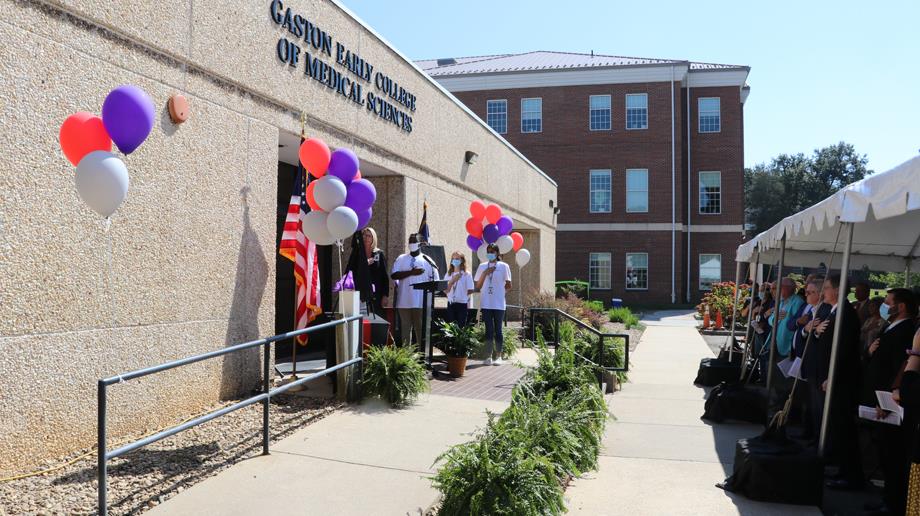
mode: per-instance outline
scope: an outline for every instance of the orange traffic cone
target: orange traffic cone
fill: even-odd
[[[721,311],[717,311],[716,322],[716,329],[723,329],[723,319]]]
[[[704,306],[703,315],[703,328],[708,330],[711,324],[710,317],[709,308],[708,306]]]

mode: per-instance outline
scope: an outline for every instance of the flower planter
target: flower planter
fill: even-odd
[[[465,370],[467,361],[467,357],[447,357],[447,363],[448,369],[450,376],[455,377],[463,377]]]

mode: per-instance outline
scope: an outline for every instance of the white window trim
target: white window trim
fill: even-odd
[[[625,198],[626,211],[628,213],[648,213],[650,205],[649,198],[649,172],[647,168],[634,168],[632,169],[626,169],[625,174],[624,172],[626,199]],[[630,210],[628,201],[629,187],[628,177],[630,171],[645,171],[646,183],[646,187],[645,191],[646,195],[646,210]]]
[[[600,94],[596,95],[589,95],[588,102],[589,112],[588,123],[590,132],[599,132],[612,131],[613,129],[612,106],[613,108],[612,100],[612,96],[609,94]],[[610,127],[606,129],[591,129],[591,97],[606,97],[610,100],[609,105],[608,111],[610,112]]]
[[[504,102],[505,106],[505,122],[506,120],[505,128],[504,132],[495,131],[499,134],[508,134],[508,125],[509,118],[508,103],[507,99],[487,99],[486,120],[486,124],[490,127],[492,126],[488,124],[488,115],[489,117],[488,107],[490,102]],[[494,126],[492,129],[495,130]]]
[[[642,288],[632,287],[628,287],[628,276],[624,280],[625,290],[630,291],[649,291],[649,274],[650,270],[649,261],[649,253],[645,252],[626,252],[624,260],[624,273],[628,275],[628,259],[629,255],[640,255],[644,254],[646,257],[646,287]]]
[[[612,253],[608,252],[588,252],[588,279],[589,287],[593,290],[613,290],[612,264]],[[591,255],[606,255],[608,259],[607,274],[610,283],[608,287],[596,287],[591,284],[591,273],[592,269],[591,264]]]
[[[718,215],[722,215],[722,202],[723,198],[722,194],[723,190],[722,185],[721,171],[698,171],[698,184],[697,195],[698,214],[703,216]],[[701,179],[703,174],[719,174],[719,189],[720,187],[719,196],[719,212],[703,212],[701,199],[702,189],[702,183]]]
[[[721,132],[721,97],[698,97],[697,108],[697,113],[698,123],[697,125],[698,133],[703,134],[716,134]],[[710,99],[719,99],[719,130],[715,131],[703,131],[701,127],[701,119],[700,115],[704,112],[700,109],[700,104],[702,100],[707,100]]]
[[[705,256],[718,256],[720,263],[720,270],[718,283],[722,281],[721,267],[722,255],[718,253],[700,253],[698,256],[698,290],[703,291],[712,291],[711,287],[704,287],[702,283],[702,258]]]
[[[543,132],[543,123],[544,119],[543,114],[543,110],[542,97],[530,97],[526,98],[522,98],[520,105],[520,132],[523,134],[538,134]],[[524,131],[523,125],[524,121],[524,110],[523,105],[526,100],[540,100],[540,131]]]
[[[631,131],[648,130],[649,125],[648,114],[649,116],[648,97],[648,92],[644,93],[629,93],[625,94],[624,101],[624,125],[626,130]],[[646,122],[645,127],[637,128],[630,128],[628,125],[628,97],[632,95],[642,95],[646,97]]]
[[[589,213],[594,214],[612,213],[613,204],[612,169],[589,169],[589,198],[588,202],[589,206]],[[609,179],[610,189],[609,195],[610,203],[609,210],[599,211],[592,210],[592,191],[591,180],[595,172],[601,173],[605,171]]]

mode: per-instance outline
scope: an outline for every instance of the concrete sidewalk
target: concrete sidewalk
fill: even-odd
[[[250,459],[194,486],[152,510],[153,515],[243,515],[272,514],[361,515],[370,514],[393,515],[418,514],[436,501],[437,493],[428,478],[434,474],[433,463],[451,445],[470,440],[472,432],[485,424],[485,410],[502,411],[508,403],[446,396],[426,395],[413,407],[394,411],[380,401],[370,401],[343,409],[300,431],[273,446],[271,455]]]
[[[705,401],[705,390],[692,384],[701,358],[713,355],[697,331],[691,313],[660,312],[647,316],[647,327],[637,351],[631,356],[630,380],[620,392],[608,398],[615,419],[608,424],[598,470],[575,480],[566,493],[570,514],[603,515],[800,515],[820,515],[818,508],[753,502],[737,495],[727,493],[713,486],[731,474],[736,439],[758,435],[762,429],[753,425],[710,425],[700,419]]]

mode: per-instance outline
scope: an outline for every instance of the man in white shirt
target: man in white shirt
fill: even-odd
[[[480,304],[482,316],[485,326],[485,340],[487,357],[485,361],[485,365],[502,365],[503,340],[502,327],[506,305],[505,297],[506,291],[512,288],[510,267],[505,263],[498,260],[499,254],[498,246],[494,243],[487,246],[487,252],[488,262],[480,264],[475,275],[476,288],[481,294]],[[494,341],[494,348],[497,352],[497,358],[493,361],[492,357]]]
[[[415,334],[416,342],[421,343],[422,336],[423,292],[414,288],[415,284],[440,279],[437,269],[433,267],[429,259],[420,252],[417,234],[411,234],[408,240],[409,253],[400,255],[393,263],[391,277],[396,283],[396,302],[395,307],[399,315],[402,340],[404,346],[410,345],[412,341],[410,332]]]

